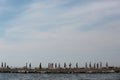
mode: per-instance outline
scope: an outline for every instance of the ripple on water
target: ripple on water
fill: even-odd
[[[0,73],[0,80],[120,80],[120,74],[118,73],[104,74],[26,74],[12,73]]]

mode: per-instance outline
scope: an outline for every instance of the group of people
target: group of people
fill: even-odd
[[[7,62],[2,62],[1,64],[1,68],[9,68],[9,66],[5,63]]]
[[[56,64],[58,63],[48,63],[48,69],[58,69],[62,68],[60,63]],[[68,68],[72,68],[72,63],[69,63],[68,65],[65,63],[64,62],[63,68],[66,68],[64,69]],[[78,68],[78,63],[76,63],[76,68]]]
[[[102,68],[102,62],[96,63],[93,64],[93,67],[90,61],[89,65],[89,67],[87,63],[85,63],[85,68],[95,68],[93,69],[98,68],[96,69],[101,68]],[[108,68],[108,62],[106,62],[106,68]]]
[[[65,69],[70,68],[68,69],[73,68],[77,68],[75,69],[79,68],[78,63],[75,64],[75,66],[72,66],[72,63],[67,64],[65,63],[63,64],[63,68],[60,63],[48,63],[48,69],[58,69],[62,68]],[[89,65],[86,61],[84,69],[85,68],[94,68],[95,69],[102,68],[102,62],[96,63],[95,63],[92,65],[90,61]],[[2,68],[9,68],[9,66],[5,63],[2,62],[1,67]],[[25,68],[27,68],[31,69],[31,63],[27,64],[29,63],[26,63]],[[40,62],[39,67],[39,69],[42,69],[42,64]],[[108,68],[108,62],[106,62],[106,68]]]

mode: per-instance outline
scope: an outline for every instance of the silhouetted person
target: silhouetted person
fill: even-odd
[[[25,68],[27,69],[27,62]]]
[[[55,69],[57,69],[57,63],[55,63]]]
[[[64,64],[64,68],[66,69],[66,65],[67,66],[65,62]]]
[[[97,70],[99,68],[99,64],[97,62]]]
[[[53,70],[54,66],[53,68],[54,64],[52,63],[51,62],[51,67]]]
[[[1,68],[3,68],[3,61],[1,64]]]
[[[91,63],[90,61],[89,68],[92,68]]]
[[[100,62],[100,68],[102,68],[102,62]]]
[[[108,62],[106,62],[106,68],[108,68]]]
[[[58,65],[59,70],[61,67],[60,62]]]
[[[78,68],[78,63],[76,63],[76,68]]]
[[[11,69],[10,68],[7,64],[7,69]]]
[[[42,64],[40,62],[39,67],[39,69],[42,69]]]
[[[53,69],[53,65],[55,64],[51,63],[48,63],[48,69]]]
[[[85,68],[88,68],[87,63],[86,61],[85,66]]]
[[[6,68],[6,61],[4,64],[4,68]]]
[[[29,67],[31,70],[31,64],[30,62]]]
[[[69,67],[70,69],[72,64],[70,62]]]
[[[51,63],[48,63],[48,69],[52,68],[51,67]]]
[[[96,67],[96,63],[94,63],[94,70]]]

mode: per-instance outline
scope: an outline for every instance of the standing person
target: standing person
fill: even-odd
[[[31,70],[31,64],[30,62],[29,67]]]
[[[51,64],[51,69],[53,69],[54,68],[54,64],[52,62]]]
[[[94,63],[94,69],[96,69],[96,63]]]
[[[108,70],[108,62],[106,62],[106,67]]]
[[[6,61],[4,64],[4,68],[6,68]]]
[[[61,67],[60,62],[58,65],[59,70]]]
[[[51,69],[51,63],[48,63],[48,69]]]
[[[87,63],[86,61],[85,66],[86,70],[88,68]]]
[[[26,67],[27,70],[27,62],[25,67]]]
[[[97,63],[97,70],[99,67],[99,63]]]
[[[55,69],[57,69],[57,63],[55,63]]]
[[[90,61],[89,68],[92,68],[91,63]]]
[[[39,67],[39,69],[42,69],[42,64],[40,62]]]
[[[72,65],[70,62],[69,67],[71,70],[71,65]]]
[[[65,62],[64,64],[64,68],[66,69],[66,65],[67,66]]]
[[[76,63],[76,69],[78,69],[78,63]]]
[[[3,61],[1,64],[1,68],[3,68]]]
[[[100,68],[102,68],[102,62],[100,62]]]

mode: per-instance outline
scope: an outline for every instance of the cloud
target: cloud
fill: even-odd
[[[40,58],[45,57],[49,58],[48,62],[53,60],[54,59],[50,59],[54,57],[58,58],[58,61],[63,61],[63,60],[62,60],[66,55],[68,59],[63,59],[70,62],[70,57],[77,57],[76,61],[83,56],[91,56],[94,60],[94,56],[96,57],[95,60],[97,60],[98,56],[102,56],[99,60],[103,59],[104,61],[103,57],[109,57],[106,55],[111,55],[118,54],[120,51],[119,52],[120,44],[120,39],[118,34],[120,34],[120,29],[119,27],[120,19],[114,17],[118,16],[119,17],[119,12],[120,14],[119,7],[119,2],[118,0],[112,1],[113,0],[97,1],[89,2],[83,5],[79,5],[80,2],[75,5],[73,5],[65,6],[74,1],[72,0],[68,1],[70,0],[63,1],[59,0],[47,1],[49,0],[43,1],[36,0],[31,3],[32,4],[28,4],[21,9],[23,9],[21,13],[17,14],[13,19],[9,21],[7,28],[5,30],[5,34],[1,41],[0,40],[2,46],[0,48],[2,49],[1,53],[3,53],[8,54],[8,53],[21,56],[24,55],[24,61],[26,57],[27,58],[31,60],[35,61]],[[93,60],[89,58],[88,58],[87,57],[86,61]],[[39,59],[43,62],[45,60]],[[31,59],[31,56],[33,56],[33,59]],[[60,57],[64,57],[61,59]],[[8,51],[5,50],[8,49]]]
[[[113,8],[111,11],[110,7],[111,8],[118,6],[118,2],[117,1],[113,1],[109,2],[110,1],[102,2],[97,2],[99,3],[95,2],[84,6],[78,6],[78,5],[71,9],[67,8],[66,10],[61,10],[60,11],[59,6],[58,6],[51,2],[51,4],[46,4],[50,2],[49,1],[45,1],[47,2],[43,2],[45,3],[41,5],[41,3],[37,2],[32,3],[32,4],[27,6],[28,9],[23,12],[20,16],[17,16],[17,19],[13,20],[12,24],[16,24],[11,26],[13,27],[10,30],[13,28],[13,30],[17,28],[18,28],[22,29],[20,31],[28,30],[26,31],[28,31],[30,29],[34,30],[34,29],[39,27],[41,29],[51,27],[50,30],[52,27],[56,28],[55,26],[59,27],[58,28],[62,26],[67,25],[69,26],[69,24],[72,25],[72,24],[75,25],[74,28],[77,27],[83,27],[85,25],[89,25],[95,23],[95,21],[99,21],[100,18],[104,19],[104,17],[108,16],[108,18],[111,13],[112,16],[113,12],[118,15],[118,9],[116,9],[116,12]],[[99,12],[103,11],[103,13],[101,13]],[[59,5],[63,5],[61,4],[59,3]],[[52,8],[50,7],[52,4]],[[105,6],[102,5],[104,4]],[[109,11],[110,13],[108,13]],[[57,7],[59,8],[56,8]],[[64,14],[65,13],[67,14]],[[29,29],[28,28],[29,26]]]
[[[96,32],[96,34],[94,37],[94,31],[92,32],[88,33],[82,32],[78,32],[76,35],[76,29],[79,28],[87,26],[91,27],[91,24],[95,24],[106,17],[107,16],[111,15],[118,14],[118,10],[115,11],[114,8],[119,7],[118,2],[116,1],[105,1],[97,2],[97,1],[86,5],[78,6],[80,5],[75,6],[71,9],[68,8],[64,13],[61,9],[59,14],[57,8],[59,9],[59,6],[63,4],[56,1],[55,2],[56,4],[53,3],[48,1],[44,1],[43,3],[35,2],[31,4],[26,6],[27,8],[25,11],[14,20],[12,21],[12,25],[10,25],[11,27],[7,29],[6,34],[6,36],[11,36],[11,38],[16,38],[21,40],[19,41],[24,41],[22,42],[29,40],[31,41],[32,40],[33,42],[37,40],[37,41],[42,40],[40,39],[50,42],[48,43],[49,45],[51,40],[56,40],[58,44],[54,44],[57,45],[59,44],[59,39],[61,39],[65,38],[64,40],[69,40],[69,36],[72,36],[70,40],[74,42],[75,44],[84,43],[84,39],[85,35],[87,37],[90,36],[87,40],[89,43],[89,38],[92,37],[93,41],[96,39],[97,35],[101,34],[101,36],[105,34],[107,33],[104,33],[104,34],[100,31]],[[50,27],[50,28],[51,29],[46,32],[42,31],[41,29],[47,28]],[[77,39],[79,40],[75,43],[74,40],[74,39],[77,40]],[[64,45],[65,41],[63,42],[62,42],[64,47]],[[110,33],[114,35],[116,33]],[[102,11],[103,11],[103,13],[99,13]],[[81,37],[83,37],[79,39],[79,36]],[[114,9],[114,13],[112,12]],[[109,14],[106,12],[110,12]],[[106,26],[106,24],[102,27]],[[77,35],[77,37],[73,37]],[[81,40],[83,39],[83,43]],[[95,27],[100,26],[98,25]],[[99,29],[101,27],[98,27],[98,28]],[[51,14],[54,13],[54,15]],[[90,35],[89,35],[90,33],[92,34]],[[99,39],[100,41],[102,40],[100,39]],[[51,42],[54,43],[54,42],[55,41]],[[67,43],[70,44],[70,43],[71,42]],[[70,45],[72,46],[74,44]],[[108,33],[106,36],[107,37]],[[86,44],[85,47],[87,46]],[[108,25],[107,27],[109,27]],[[109,32],[108,30],[107,32]],[[85,41],[86,39],[85,37]],[[80,40],[80,42],[78,41]],[[64,14],[65,13],[67,14]],[[119,23],[119,20],[118,21]]]
[[[0,15],[5,13],[6,12],[10,11],[10,8],[7,6],[6,1],[7,0],[0,0]]]

